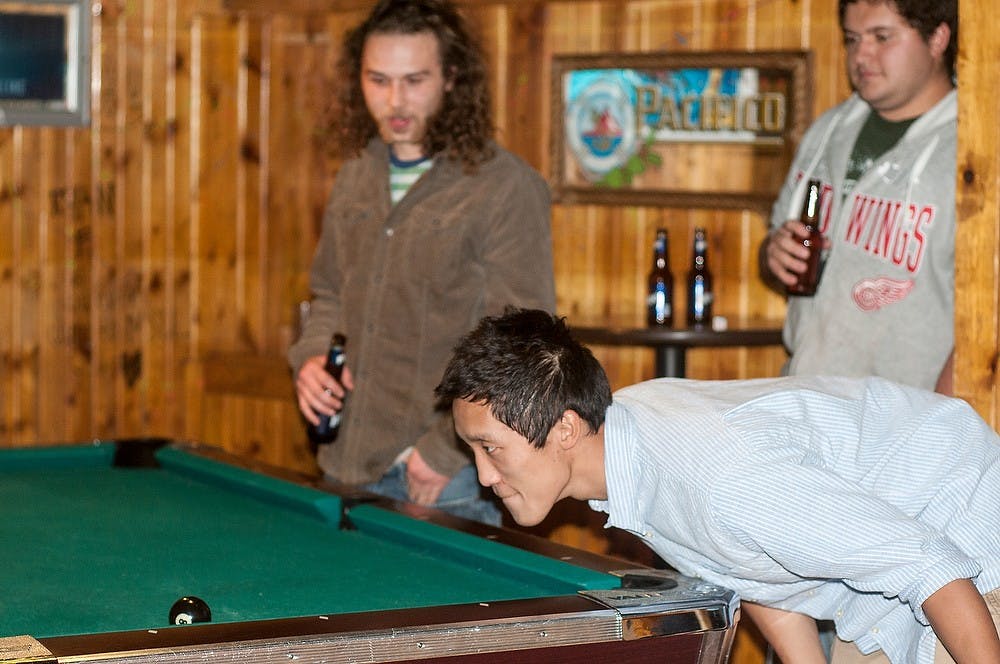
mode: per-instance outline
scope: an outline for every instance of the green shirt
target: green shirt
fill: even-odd
[[[893,147],[906,132],[910,126],[917,118],[913,118],[900,121],[890,121],[883,118],[876,112],[870,112],[868,117],[860,131],[849,158],[843,186],[842,196],[846,198],[853,188],[856,182],[870,169],[878,158]]]
[[[402,199],[413,184],[426,172],[433,166],[433,160],[429,158],[420,158],[416,160],[408,161],[398,160],[390,149],[390,195],[393,206]]]

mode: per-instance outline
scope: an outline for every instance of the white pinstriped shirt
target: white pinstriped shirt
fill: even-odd
[[[635,532],[676,570],[737,591],[746,600],[835,621],[838,635],[866,653],[881,648],[893,663],[932,663],[935,638],[920,607],[926,598],[955,578],[973,578],[981,593],[1000,587],[1000,437],[964,402],[876,378],[792,377],[741,381],[697,381],[662,378],[617,391],[605,423],[605,461],[608,501],[590,501],[591,508],[609,513],[607,525]]]

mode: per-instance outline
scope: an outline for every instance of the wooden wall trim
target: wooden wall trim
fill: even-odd
[[[1000,136],[992,103],[1000,94],[1000,85],[992,65],[1000,56],[1000,46],[992,30],[993,7],[985,3],[964,1],[960,4],[959,51],[957,70],[959,102],[956,197],[957,215],[955,270],[956,304],[955,326],[956,338],[954,377],[956,395],[966,400],[996,429],[1000,416],[998,397],[998,359],[1000,355],[1000,214]]]
[[[222,0],[223,8],[230,11],[237,11],[290,14],[319,14],[363,10],[371,8],[375,5],[375,0]],[[510,0],[454,0],[456,5],[470,7],[485,7],[495,5],[511,5]],[[561,4],[590,1],[588,0],[560,0]]]
[[[217,393],[293,402],[295,398],[295,387],[287,361],[282,357],[261,356],[235,352],[214,352],[206,355],[195,363],[202,378],[201,389],[208,393]]]

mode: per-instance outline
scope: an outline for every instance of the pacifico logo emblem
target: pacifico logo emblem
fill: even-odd
[[[638,145],[635,106],[625,89],[614,78],[600,78],[591,82],[574,97],[567,110],[565,128],[567,142],[581,171],[588,180],[595,182],[601,179],[608,172],[621,167],[635,154]]]
[[[710,67],[655,70],[633,69],[577,69],[563,77],[563,121],[565,146],[576,175],[595,185],[613,188],[634,185],[641,177],[649,184],[663,181],[657,171],[670,160],[670,143],[735,143],[781,146],[786,127],[787,103],[784,92],[774,89],[775,83],[754,68],[726,68]]]

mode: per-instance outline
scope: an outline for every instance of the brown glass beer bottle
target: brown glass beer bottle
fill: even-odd
[[[335,380],[340,381],[346,358],[345,352],[346,336],[339,332],[332,335],[324,368]],[[316,426],[311,427],[310,438],[315,444],[324,444],[332,442],[335,438],[340,419],[339,413],[332,415],[319,414],[319,422]]]
[[[673,292],[674,282],[669,263],[669,250],[667,229],[661,228],[656,231],[656,238],[654,242],[652,267],[648,279],[647,320],[648,326],[671,326],[673,322]]]
[[[712,276],[707,263],[707,240],[704,228],[696,228],[694,235],[692,261],[687,277],[687,326],[701,326],[711,322],[712,316],[713,287]]]
[[[798,275],[798,279],[795,284],[789,286],[787,290],[790,295],[805,296],[811,296],[815,294],[819,279],[820,269],[820,259],[822,248],[823,238],[819,228],[820,224],[820,202],[821,184],[819,180],[809,180],[800,218],[801,223],[806,227],[807,233],[806,237],[802,239],[802,243],[809,251],[806,270]]]

